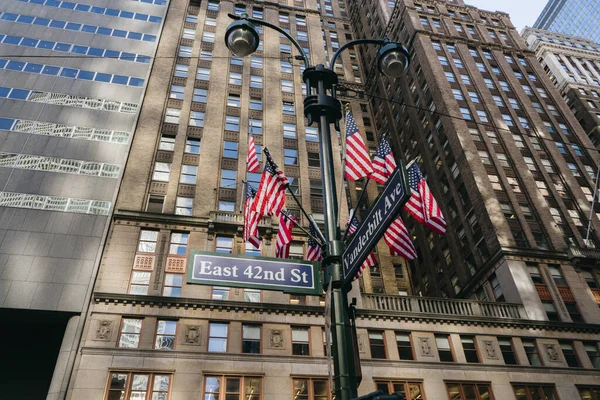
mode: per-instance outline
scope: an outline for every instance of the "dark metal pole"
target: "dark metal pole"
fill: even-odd
[[[333,285],[331,300],[331,309],[333,348],[335,393],[338,400],[350,400],[357,397],[357,386],[355,371],[351,329],[348,312],[348,305],[347,294],[342,286],[341,258],[343,251],[343,244],[340,239],[340,231],[337,221],[338,214],[337,193],[335,183],[335,175],[330,127],[332,116],[323,111],[318,120],[319,139],[321,156],[321,171],[323,187],[326,245],[326,257],[323,261],[323,267],[329,271]],[[323,79],[318,79],[317,84],[317,97],[328,95]]]

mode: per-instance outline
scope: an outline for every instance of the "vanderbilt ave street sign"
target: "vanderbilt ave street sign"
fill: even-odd
[[[193,251],[190,256],[188,272],[188,283],[205,285],[235,287],[254,289],[272,290],[305,295],[323,295],[319,264],[306,261],[291,260],[222,254],[197,251]]]
[[[401,208],[410,197],[410,189],[403,164],[399,164],[398,167],[391,176],[381,194],[369,211],[368,215],[361,224],[357,231],[353,235],[352,239],[346,248],[342,256],[343,268],[343,278],[344,284],[349,283],[356,274],[360,266],[383,235],[389,226],[397,216]]]

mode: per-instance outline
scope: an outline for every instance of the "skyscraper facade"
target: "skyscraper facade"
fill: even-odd
[[[584,39],[526,27],[522,34],[530,49],[535,52],[542,66],[563,96],[580,124],[592,142],[596,147],[600,146],[600,116],[598,100],[600,96],[600,46],[592,41]]]
[[[1,379],[3,383],[22,379],[31,368],[31,360],[39,360],[33,377],[22,395],[43,396],[47,391],[62,342],[62,350],[53,382],[61,382],[68,368],[71,346],[77,343],[83,324],[80,314],[86,309],[103,242],[138,117],[143,95],[167,9],[167,2],[162,0],[129,1],[111,4],[107,2],[31,1],[3,1],[0,7],[0,312],[3,322],[0,337],[4,343],[11,343],[5,354],[9,367]]]
[[[504,14],[484,12],[457,2],[373,2],[315,1],[245,2],[172,0],[169,8],[109,233],[68,388],[67,398],[269,400],[284,399],[328,400],[332,398],[327,366],[323,296],[295,296],[275,291],[200,285],[187,281],[189,255],[194,250],[263,257],[275,255],[277,220],[266,218],[259,222],[261,245],[257,248],[243,242],[243,179],[256,187],[260,176],[246,172],[246,151],[250,132],[260,150],[266,146],[291,181],[291,188],[320,223],[323,211],[317,134],[300,113],[304,89],[294,47],[274,30],[262,29],[258,51],[243,59],[231,55],[222,41],[232,13],[244,13],[289,30],[310,55],[311,63],[323,63],[352,37],[396,36],[411,49],[412,61],[407,77],[396,82],[378,78],[374,90],[371,71],[372,52],[356,49],[346,52],[333,68],[341,78],[339,98],[350,107],[368,148],[375,151],[380,134],[389,133],[397,157],[414,158],[421,152],[421,165],[449,223],[449,233],[441,238],[410,224],[421,259],[407,268],[384,247],[377,247],[378,264],[355,282],[349,296],[356,299],[358,350],[362,364],[361,395],[379,389],[411,400],[482,399],[588,399],[598,395],[599,339],[598,277],[587,257],[596,251],[583,248],[581,233],[574,237],[579,253],[568,253],[567,239],[557,230],[543,237],[551,213],[544,211],[546,197],[568,214],[538,155],[531,155],[539,179],[547,185],[527,214],[525,190],[538,190],[531,176],[519,184],[526,162],[508,172],[500,162],[500,149],[510,142],[510,156],[521,157],[516,138],[505,130],[479,129],[480,109],[495,117],[500,113],[485,84],[453,87],[458,78],[484,82],[477,67],[493,68],[484,51],[500,64],[506,80],[486,75],[494,85],[522,90],[527,78],[510,75],[513,71],[531,73],[552,102],[561,100]],[[526,115],[539,126],[526,97],[494,92],[512,122]],[[363,186],[341,182],[341,157],[335,160],[338,188],[352,206]],[[308,240],[302,232],[294,229],[290,258],[305,258]],[[483,17],[488,18],[499,39],[483,41]],[[551,166],[566,175],[570,170],[554,151]],[[406,296],[409,276],[419,292],[437,297]],[[308,225],[289,195],[286,208]],[[500,200],[510,205],[513,218],[496,209]],[[449,29],[436,35],[419,23],[424,23]],[[588,183],[585,163],[577,159],[583,184]],[[370,203],[377,197],[378,186],[367,185]],[[584,133],[565,117],[577,141]],[[585,203],[578,187],[569,204]],[[460,109],[452,89],[465,89]],[[509,97],[529,111],[519,115]],[[579,233],[578,226],[569,218],[562,224]],[[453,118],[433,121],[439,113],[452,113]],[[341,225],[347,218],[346,202],[342,202]],[[479,61],[472,60],[469,46],[475,46]],[[544,112],[554,127],[563,122]],[[539,230],[531,229],[529,215],[534,215]],[[514,135],[520,138],[529,132],[516,127]],[[469,203],[456,206],[459,192]],[[467,36],[482,29],[478,42]],[[429,134],[433,126],[445,133]],[[568,174],[569,183],[580,182]],[[336,155],[341,148],[334,138]]]
[[[549,0],[532,27],[540,29],[547,30],[572,36],[578,36],[589,39],[597,43],[600,42],[600,26],[597,24],[600,19],[600,4],[595,0]]]

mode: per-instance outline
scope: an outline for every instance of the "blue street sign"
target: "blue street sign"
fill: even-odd
[[[190,256],[188,272],[188,283],[197,284],[272,290],[307,295],[322,295],[322,290],[319,264],[306,261],[288,260],[261,257],[239,256],[205,252],[193,251]]]
[[[397,168],[388,180],[385,187],[379,197],[369,211],[368,215],[361,224],[357,231],[353,235],[342,256],[343,268],[343,280],[345,284],[350,282],[356,274],[359,268],[370,252],[374,248],[389,226],[397,216],[402,207],[410,197],[411,193],[403,164],[399,163]]]

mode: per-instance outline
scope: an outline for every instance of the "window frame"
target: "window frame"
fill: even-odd
[[[127,399],[131,398],[133,375],[148,375],[148,384],[145,399],[151,399],[153,393],[164,393],[164,391],[153,391],[154,378],[157,376],[169,376],[169,386],[166,392],[167,394],[167,400],[171,400],[171,393],[173,382],[173,372],[149,371],[129,370],[124,371],[120,369],[113,370],[109,368],[108,373],[107,382],[105,388],[105,393],[103,397],[104,400],[109,400],[111,383],[113,374],[123,375],[127,375],[123,398]]]
[[[207,336],[207,344],[206,351],[210,353],[228,353],[229,349],[230,335],[230,324],[226,322],[220,321],[209,321]],[[218,351],[210,350],[210,338],[221,339],[225,338],[225,351]],[[220,336],[211,336],[211,324],[220,325],[224,325],[226,328],[226,337]]]
[[[310,326],[295,325],[291,325],[293,326],[290,326],[290,341],[292,348],[292,356],[311,356],[312,354],[311,342],[310,333]],[[293,332],[294,332],[294,328],[299,329],[306,329],[308,341],[307,342],[299,341],[294,341],[294,337]],[[300,343],[302,344],[307,343],[308,345],[308,354],[294,354],[294,344],[296,343]]]
[[[251,323],[242,323],[242,327],[241,344],[242,354],[262,354],[263,347],[262,344],[262,326],[261,324]],[[248,352],[244,351],[244,341],[256,341],[256,339],[245,339],[244,336],[244,327],[246,326],[254,327],[258,328],[259,332],[258,346],[258,352]]]

